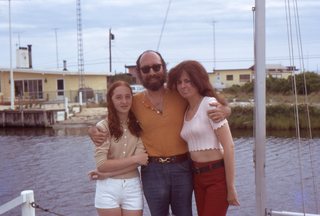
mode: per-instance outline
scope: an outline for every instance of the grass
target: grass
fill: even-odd
[[[296,107],[290,104],[283,104],[269,105],[266,108],[266,128],[269,130],[292,130],[296,128],[296,120],[295,109]],[[253,106],[233,106],[232,109],[232,115],[228,118],[229,120],[230,127],[234,129],[252,129],[254,124],[253,118],[254,108]],[[310,122],[313,129],[320,129],[320,106],[307,106],[303,104],[298,106],[298,112],[300,129],[309,129],[309,121],[307,109],[309,109]]]

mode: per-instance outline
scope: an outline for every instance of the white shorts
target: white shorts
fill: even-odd
[[[97,180],[96,184],[95,203],[95,207],[101,209],[120,208],[128,210],[143,210],[143,196],[141,182],[139,177],[134,178],[126,179],[115,179],[109,178],[102,180]]]

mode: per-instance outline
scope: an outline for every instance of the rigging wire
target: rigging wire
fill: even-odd
[[[315,198],[315,204],[317,212],[318,213],[319,213],[319,209],[317,204],[318,202],[318,194],[315,179],[315,171],[313,161],[311,146],[312,140],[312,135],[311,122],[309,106],[308,95],[306,77],[306,73],[304,65],[304,57],[303,52],[302,39],[300,25],[299,7],[298,6],[297,0],[294,0],[295,11],[296,17],[295,15],[296,26],[297,26],[296,30],[298,38],[297,37],[299,48],[299,54],[300,64],[302,69],[304,85],[304,96],[306,109],[308,125],[309,135],[309,141],[308,145],[309,151],[309,159],[311,167],[313,183],[313,190]]]
[[[166,12],[164,20],[160,34],[160,35],[156,51],[159,51],[159,49],[163,33],[166,23],[167,19],[171,4],[172,0],[169,0],[168,6]]]
[[[312,140],[312,136],[310,114],[308,100],[307,90],[307,86],[305,73],[304,60],[300,27],[299,15],[297,1],[295,0],[293,5],[294,6],[290,6],[290,0],[285,0],[286,18],[287,23],[288,45],[289,49],[290,65],[294,65],[294,54],[293,39],[293,35],[291,15],[291,7],[293,8],[294,19],[295,27],[295,32],[296,34],[298,55],[300,67],[302,69],[304,85],[304,96],[306,108],[308,125],[309,135],[309,141]],[[302,170],[301,159],[301,142],[300,131],[299,112],[299,108],[297,96],[297,89],[295,71],[292,71],[293,77],[293,81],[292,86],[295,99],[295,105],[294,112],[296,124],[296,133],[298,140],[298,157],[299,161],[301,189],[303,205],[303,212],[305,212],[305,203],[304,190]],[[313,189],[316,205],[317,212],[319,212],[318,205],[317,206],[318,201],[317,190],[315,179],[314,167],[312,157],[311,145],[309,142],[309,158],[311,166],[313,183]]]
[[[299,115],[298,104],[297,93],[296,76],[295,71],[296,70],[292,69],[292,77],[293,77],[292,81],[292,85],[294,97],[295,102],[294,111],[296,130],[296,134],[298,141],[298,154],[299,170],[300,184],[301,188],[302,204],[303,212],[305,213],[306,212],[305,207],[304,188],[302,172],[301,157],[301,143],[300,128]],[[286,21],[287,25],[287,29],[288,45],[289,51],[290,65],[295,65],[294,58],[294,54],[292,26],[292,22],[291,17],[292,17],[291,12],[290,0],[285,0]]]
[[[298,43],[297,41],[299,48],[299,54],[300,64],[302,69],[304,81],[305,105],[306,103],[308,121],[309,137],[311,140],[312,138],[311,124],[309,112],[309,107],[308,96],[306,78],[305,73],[304,56],[303,52],[302,41],[300,25],[299,12],[297,2],[297,0],[293,0],[295,1],[295,8],[296,20],[296,24],[298,28],[296,28],[298,39],[297,37]]]

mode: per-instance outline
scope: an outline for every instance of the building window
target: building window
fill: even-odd
[[[282,75],[280,74],[273,74],[268,77],[278,78],[282,78]]]
[[[232,81],[233,79],[233,75],[227,75],[226,78],[227,81]]]
[[[240,74],[239,77],[240,82],[250,82],[250,74]]]
[[[40,79],[38,80],[18,80],[14,81],[14,83],[15,95],[18,97],[22,97],[28,99],[43,99],[43,89],[42,80]]]

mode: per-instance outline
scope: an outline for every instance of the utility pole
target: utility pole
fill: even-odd
[[[55,33],[55,37],[56,49],[56,55],[57,69],[59,69],[59,62],[58,49],[58,45],[57,32],[58,28],[54,28]]]
[[[14,110],[14,98],[15,100],[14,83],[13,73],[12,62],[12,37],[11,20],[11,0],[8,0],[9,6],[9,37],[10,59],[10,101],[11,107],[10,105],[11,110]]]
[[[112,59],[111,44],[111,40],[114,40],[115,38],[114,34],[111,33],[111,28],[109,28],[109,71],[111,74],[112,70]]]
[[[216,21],[214,20],[212,21],[213,27],[213,70],[215,70],[216,66],[216,55],[215,48],[216,50],[215,41],[215,25]]]

